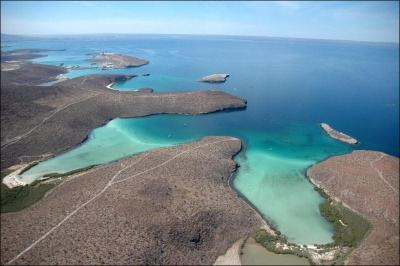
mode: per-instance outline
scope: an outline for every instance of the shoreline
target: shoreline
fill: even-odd
[[[240,107],[232,107],[221,110],[217,110],[212,112],[208,112],[195,114],[181,113],[160,113],[137,116],[130,116],[126,117],[122,116],[113,118],[109,118],[105,120],[102,124],[96,127],[89,130],[85,136],[80,142],[73,146],[63,150],[55,154],[51,154],[51,155],[41,160],[38,160],[27,163],[27,165],[34,164],[38,164],[64,154],[73,150],[86,143],[89,139],[90,134],[96,129],[102,127],[106,125],[113,120],[118,119],[123,119],[142,118],[151,116],[162,115],[182,115],[189,116],[204,115],[208,115],[218,113],[232,112],[241,111],[246,108],[246,106],[242,108]],[[133,154],[120,158],[118,158],[109,162],[101,164],[99,165],[103,165],[118,161],[125,158],[142,153],[143,152]],[[36,179],[30,183],[25,183],[21,181],[24,185],[28,185],[43,178],[43,176],[37,179]],[[13,165],[2,170],[3,171],[10,168],[18,166],[17,165]],[[70,171],[77,171],[85,168],[89,166],[88,166],[77,169]],[[170,147],[175,146],[182,144],[184,144],[187,142],[182,142],[184,143],[179,143]],[[18,169],[21,171],[24,169]],[[48,174],[54,174],[53,172]],[[194,140],[188,141],[190,142]]]
[[[6,185],[9,189],[13,189],[13,188],[27,185],[28,184],[22,181],[18,178],[19,173],[26,167],[26,165],[24,166],[20,166],[22,167],[18,169],[5,176],[2,180],[2,184]]]
[[[275,225],[271,224],[268,218],[263,215],[247,198],[234,187],[233,182],[237,176],[238,170],[240,166],[235,159],[241,152],[245,152],[245,143],[241,142],[242,144],[239,151],[232,156],[232,160],[237,164],[235,169],[232,173],[228,180],[228,184],[231,190],[236,194],[239,199],[250,207],[265,224],[259,228],[266,230],[269,234],[277,235],[278,230]],[[313,187],[320,188],[308,175],[305,175],[306,179],[308,179]],[[101,165],[105,165],[116,161],[121,160],[130,156],[134,156],[139,154],[133,154],[126,157],[120,158],[113,161]],[[317,250],[317,247],[313,245],[307,245],[307,249],[313,250]],[[53,177],[48,177],[47,178],[43,178],[36,180],[41,182]],[[326,158],[321,161],[323,161],[328,159],[332,157],[339,156],[337,155],[333,155]],[[27,167],[21,168],[13,172],[20,172]],[[328,194],[328,196],[336,201],[340,201],[339,200]],[[83,173],[85,173],[90,169],[83,169]],[[74,173],[69,174],[65,173],[66,178]],[[171,145],[173,147],[184,143],[179,143],[181,144]],[[318,162],[312,164],[309,168],[318,163]],[[228,255],[228,252],[232,247],[227,250],[226,255]],[[344,206],[346,207],[353,211],[350,207]],[[363,240],[369,236],[366,235]],[[349,252],[346,257],[350,254]],[[360,245],[363,243],[361,241]],[[295,245],[300,245],[299,243]],[[276,254],[280,253],[274,252]],[[355,212],[356,213],[359,215],[359,213]],[[217,264],[218,258],[216,262]],[[63,176],[63,174],[60,175]]]
[[[133,199],[135,198],[128,186],[119,184],[125,182],[136,187],[137,179],[146,183],[142,185],[146,190],[139,187],[138,191],[148,192],[143,195],[147,199],[157,203],[159,199],[159,193],[151,193],[154,189],[148,190],[148,186],[159,189],[157,175],[153,180],[148,176],[153,176],[154,170],[158,176],[171,179],[169,192],[185,194],[187,176],[187,172],[171,173],[165,176],[164,172],[155,169],[163,169],[168,171],[187,159],[196,160],[206,154],[208,159],[201,162],[208,170],[207,178],[202,179],[196,178],[204,172],[199,168],[191,168],[190,177],[194,182],[195,188],[214,187],[216,180],[219,184],[217,191],[210,191],[211,195],[219,198],[209,197],[208,193],[198,198],[196,193],[191,196],[196,203],[182,206],[179,202],[173,206],[182,216],[175,218],[176,222],[171,223],[167,214],[159,214],[161,218],[166,220],[165,228],[156,228],[146,221],[152,219],[159,220],[152,215],[154,209],[143,208],[143,203],[139,203],[137,212],[145,212],[145,221],[133,219],[138,213],[127,212],[134,224],[135,228],[142,224],[155,233],[165,232],[163,236],[168,237],[164,241],[168,248],[166,253],[168,257],[157,257],[157,261],[161,264],[171,257],[178,264],[183,261],[196,261],[210,264],[234,242],[236,238],[249,234],[260,226],[260,220],[255,217],[252,209],[241,203],[232,191],[225,184],[234,168],[234,162],[229,159],[240,149],[240,141],[236,138],[221,136],[203,138],[188,145],[182,145],[177,148],[166,147],[141,156],[134,156],[115,164],[95,168],[89,176],[87,172],[80,178],[74,178],[72,182],[65,182],[52,193],[34,209],[2,216],[2,222],[13,224],[13,219],[19,219],[24,217],[32,211],[40,221],[44,218],[40,213],[48,212],[48,204],[53,205],[55,201],[60,207],[54,209],[60,211],[51,216],[56,223],[44,224],[42,230],[34,230],[32,238],[42,240],[50,234],[62,234],[64,230],[70,231],[77,225],[69,223],[64,223],[62,228],[58,229],[57,223],[65,217],[63,221],[68,219],[87,204],[97,198],[100,212],[109,213],[109,210],[103,208],[104,204],[103,200],[108,202],[109,198],[96,197],[114,183],[116,188],[111,192],[112,199],[120,199],[119,191],[123,189]],[[4,261],[16,261],[24,251],[27,245],[23,237],[15,235],[19,232],[25,233],[30,231],[30,223],[36,229],[35,219],[29,219],[26,226],[24,223],[17,224],[15,230],[8,230],[11,240],[6,242],[6,247],[17,247],[5,253]],[[80,232],[71,236],[67,244],[60,249],[70,250],[71,244],[85,243],[79,236],[88,229],[79,227]],[[214,168],[208,167],[210,161],[222,170],[223,179],[215,179]],[[122,233],[133,226],[129,223],[120,223],[116,222],[116,231]],[[126,261],[122,258],[117,246],[112,246],[112,254],[119,263]],[[79,211],[79,217],[86,220],[90,216],[95,217],[96,213],[89,211]],[[58,254],[53,254],[46,247],[42,252],[50,252],[45,261],[52,261],[59,258]],[[107,223],[109,228],[114,228],[112,219],[106,215],[102,215],[102,220]],[[229,160],[229,167],[222,166],[214,156]],[[43,258],[32,252],[28,254],[32,260],[39,261]],[[79,198],[75,198],[76,192],[74,188],[84,191],[88,189],[93,193],[79,193]],[[108,173],[108,177],[99,184],[98,175]],[[174,255],[176,250],[181,250],[182,245],[186,252],[180,253],[178,258]],[[119,204],[117,200],[110,208],[118,211]],[[145,247],[138,251],[133,251],[139,256],[148,249]],[[191,253],[194,248],[203,250],[203,254]],[[135,237],[140,240],[142,232],[140,226]],[[215,238],[215,234],[221,234],[224,240],[222,244],[219,238]],[[73,201],[67,204],[62,200],[70,197]],[[176,238],[176,234],[181,245],[174,245]],[[59,240],[52,238],[46,238],[51,243]],[[168,157],[160,161],[160,155],[167,155]],[[186,248],[190,254],[194,258],[187,258]],[[172,180],[176,180],[177,189],[174,188]],[[131,243],[132,239],[128,237],[124,241]],[[131,167],[140,163],[142,168]],[[159,249],[152,254],[159,256]],[[187,218],[185,209],[191,212]],[[70,261],[77,261],[76,257],[71,257]],[[83,253],[82,259],[89,261],[86,257]],[[121,255],[131,254],[129,250]],[[151,234],[145,237],[152,240]],[[226,211],[228,215],[220,215]],[[161,188],[162,195],[166,192]],[[167,208],[171,205],[164,203]],[[192,228],[199,229],[199,233]],[[244,209],[238,212],[237,208]],[[183,202],[186,197],[181,197]],[[183,217],[183,222],[178,218]],[[169,235],[172,229],[173,235]],[[229,197],[223,196],[228,193]],[[48,232],[43,235],[43,231]],[[89,246],[88,251],[92,250]]]
[[[328,203],[343,208],[342,215],[346,219],[344,222],[336,219],[336,226],[340,224],[343,229],[349,226],[352,232],[352,238],[350,239],[344,235],[344,242],[349,244],[350,250],[343,259],[346,263],[357,264],[374,264],[385,261],[385,263],[392,264],[398,260],[398,234],[394,233],[398,230],[398,183],[395,189],[385,179],[381,180],[383,175],[391,180],[394,185],[398,176],[398,157],[372,150],[355,150],[347,154],[330,157],[307,171],[308,180],[317,187],[319,192],[327,196]],[[380,166],[374,166],[373,163],[384,159]],[[397,200],[392,196],[397,194]],[[352,207],[347,204],[352,204]]]
[[[299,246],[301,251],[302,250],[308,254],[310,263],[324,264],[325,262],[344,261],[349,257],[356,248],[360,247],[369,236],[373,229],[371,222],[358,212],[332,195],[325,193],[329,198],[325,198],[319,193],[322,198],[326,201],[332,200],[341,204],[351,212],[360,217],[368,221],[371,225],[368,231],[363,236],[357,246],[353,247],[348,247],[340,245],[338,246],[334,245],[335,242],[332,238],[331,242],[324,244],[311,244],[305,245],[292,243],[295,245]],[[261,227],[260,230],[264,230],[273,236],[281,237],[280,232],[275,225],[272,224],[269,219],[262,214],[243,194],[234,187],[233,182],[237,176],[240,165],[235,161],[238,165],[228,182],[230,187],[242,201],[249,205],[259,216],[266,224],[266,228]],[[304,175],[308,182],[312,185],[315,190],[320,189],[325,192],[312,178],[307,175],[307,170],[313,166],[321,162],[329,159],[333,157],[344,155],[353,152],[352,151],[341,154],[330,155],[323,159],[312,164],[305,169],[305,173]],[[290,254],[300,256],[287,247],[286,244],[277,244],[277,247],[281,245],[282,249]],[[320,214],[332,227],[334,223],[329,221],[325,215]],[[242,148],[235,156],[236,157],[242,152],[244,152],[243,143]],[[349,225],[345,224],[340,219],[339,222],[342,226],[346,227]],[[263,247],[275,254],[281,254],[281,252],[276,252]],[[336,233],[335,228],[332,237]],[[287,237],[283,234],[282,234],[284,239]],[[225,255],[227,255],[229,250],[228,249]],[[350,248],[350,250],[346,250],[346,248]],[[253,234],[247,236],[251,237]],[[235,247],[232,246],[230,249]],[[219,258],[223,256],[222,254]]]

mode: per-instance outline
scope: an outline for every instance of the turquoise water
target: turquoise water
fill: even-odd
[[[332,228],[320,215],[318,207],[323,200],[304,176],[304,172],[307,167],[331,154],[339,154],[350,150],[347,146],[339,144],[323,134],[317,125],[308,125],[292,124],[289,128],[271,124],[269,131],[257,132],[247,130],[241,126],[240,122],[229,118],[234,116],[234,112],[196,116],[163,115],[134,119],[114,119],[106,125],[93,131],[88,140],[76,149],[42,163],[23,174],[28,180],[49,172],[66,172],[92,164],[102,163],[150,149],[187,142],[209,135],[229,135],[238,137],[244,140],[244,151],[236,159],[240,166],[238,173],[233,182],[234,187],[246,198],[271,222],[292,241],[309,244],[331,242]]]
[[[209,135],[226,135],[238,137],[243,140],[244,150],[234,159],[241,165],[233,182],[234,188],[255,206],[263,216],[275,225],[290,241],[303,244],[326,243],[331,241],[332,227],[320,215],[318,206],[322,199],[307,180],[304,174],[307,168],[314,163],[330,156],[348,152],[353,148],[333,140],[325,135],[318,126],[318,122],[328,122],[334,127],[355,137],[362,143],[354,148],[379,150],[395,155],[399,154],[398,46],[386,44],[350,43],[308,40],[261,38],[126,36],[119,38],[108,38],[92,37],[69,39],[43,39],[10,44],[19,47],[68,48],[67,52],[54,52],[46,63],[69,63],[68,58],[75,64],[84,65],[84,54],[97,49],[126,53],[150,60],[150,64],[139,68],[120,70],[88,70],[72,71],[67,75],[71,77],[94,73],[152,74],[146,77],[138,77],[113,87],[122,90],[151,87],[157,91],[189,91],[195,89],[220,89],[247,99],[248,106],[247,110],[194,116],[172,115],[161,115],[142,118],[116,119],[93,131],[86,142],[66,153],[41,163],[23,174],[24,179],[33,179],[45,173],[64,172],[89,165],[102,163],[154,148],[187,142]],[[227,82],[223,84],[206,84],[195,81],[200,77],[212,73],[231,73]]]

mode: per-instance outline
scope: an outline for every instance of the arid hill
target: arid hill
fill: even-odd
[[[211,264],[231,246],[236,240],[253,232],[261,226],[263,222],[259,215],[233,192],[227,182],[237,167],[232,158],[241,148],[241,140],[231,137],[207,137],[193,143],[149,151],[108,164],[96,167],[84,173],[69,177],[34,206],[15,213],[1,214],[1,263],[24,264],[132,264]]]
[[[347,263],[353,265],[361,264],[366,265],[399,265],[399,159],[380,152],[368,151],[359,150],[345,155],[332,157],[327,160],[312,166],[307,173],[313,183],[323,189],[337,200],[342,202],[350,208],[365,217],[372,223],[373,227],[372,231],[367,238],[348,258]]]
[[[179,93],[152,93],[148,90],[134,91],[118,91],[107,88],[108,84],[133,77],[122,75],[91,75],[64,81],[51,86],[19,85],[28,83],[29,77],[25,76],[25,68],[44,69],[41,65],[28,64],[16,70],[6,71],[7,75],[2,79],[1,94],[1,169],[23,162],[29,162],[39,158],[44,154],[56,154],[69,149],[83,141],[90,131],[116,117],[134,117],[165,113],[197,114],[213,112],[226,109],[243,108],[247,105],[244,100],[224,92],[212,91],[198,91]],[[16,84],[8,78],[16,72],[15,76],[19,76],[23,82]],[[53,72],[50,68],[48,72]]]
[[[20,61],[33,59],[48,56],[44,54],[40,54],[41,52],[56,51],[64,51],[62,50],[42,49],[15,49],[17,50],[5,51],[1,51],[1,62],[10,61]]]

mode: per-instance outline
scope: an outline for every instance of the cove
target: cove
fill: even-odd
[[[323,200],[308,181],[304,174],[307,167],[331,154],[345,153],[349,148],[332,140],[323,134],[317,125],[295,124],[283,127],[273,123],[265,123],[266,130],[249,129],[240,125],[239,121],[232,118],[247,113],[245,111],[193,116],[171,115],[160,115],[141,118],[121,119],[114,119],[104,126],[93,130],[86,141],[74,149],[51,159],[40,163],[23,174],[21,178],[25,181],[33,180],[48,173],[63,173],[90,165],[104,163],[147,150],[186,142],[210,135],[226,135],[238,137],[243,140],[244,150],[235,158],[240,166],[232,183],[233,187],[257,209],[268,221],[274,225],[293,242],[304,244],[318,244],[331,242],[332,227],[319,213],[319,205]]]
[[[247,239],[247,240],[242,250],[242,254],[240,258],[242,265],[311,265],[307,259],[298,257],[296,255],[286,254],[276,254],[267,250],[267,249],[258,243],[251,237]]]
[[[150,64],[136,69],[88,70],[73,70],[66,75],[71,78],[91,74],[139,74],[150,73],[150,76],[139,77],[114,86],[115,90],[128,90],[143,87],[151,87],[157,92],[208,89],[222,90],[248,100],[248,108],[243,111],[194,116],[162,115],[128,119],[114,119],[102,127],[93,130],[86,141],[74,149],[39,164],[21,175],[24,180],[33,180],[47,173],[57,172],[61,173],[94,164],[104,163],[147,150],[187,142],[209,135],[225,135],[241,138],[244,150],[234,158],[240,166],[231,186],[292,242],[300,244],[326,243],[331,241],[332,228],[320,215],[318,205],[323,199],[314,191],[305,174],[307,167],[330,156],[349,152],[352,148],[329,138],[319,128],[318,123],[327,122],[337,129],[357,138],[362,143],[353,148],[379,150],[399,157],[399,79],[398,44],[373,44],[368,43],[245,37],[211,36],[192,37],[188,36],[133,36],[107,37],[85,36],[78,38],[43,38],[26,41],[16,41],[9,43],[15,48],[43,48],[62,49],[68,47],[65,52],[52,52],[49,56],[34,60],[43,63],[88,66],[85,53],[109,51],[131,55],[149,60]],[[195,81],[202,76],[220,72],[231,74],[225,84],[204,84]]]

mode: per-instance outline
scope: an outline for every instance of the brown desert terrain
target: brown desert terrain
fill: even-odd
[[[10,61],[21,61],[33,59],[48,56],[44,54],[40,54],[41,52],[56,51],[65,51],[63,50],[43,49],[15,49],[17,50],[5,51],[1,51],[1,62]]]
[[[33,86],[31,73],[44,72],[47,68],[47,79],[52,77],[57,73],[53,73],[54,67],[32,64],[26,64],[15,70],[2,72],[1,97],[1,170],[16,164],[29,162],[68,150],[82,142],[91,130],[116,117],[136,117],[154,114],[169,113],[194,114],[213,112],[228,109],[245,108],[247,104],[244,100],[224,92],[214,91],[198,91],[178,93],[154,93],[150,90],[126,91],[119,91],[106,88],[109,84],[134,77],[123,75],[91,75],[63,81],[51,86]],[[63,68],[55,67],[57,72]]]
[[[168,264],[211,264],[237,240],[253,232],[263,224],[262,219],[253,209],[237,196],[228,183],[237,165],[231,158],[241,150],[241,140],[230,137],[208,137],[192,143],[149,151],[108,164],[96,167],[89,171],[66,179],[37,204],[18,212],[1,214],[1,263],[24,264]]]
[[[380,152],[358,150],[346,155],[332,157],[311,167],[307,172],[310,179],[313,183],[324,190],[338,201],[340,201],[354,211],[360,214],[366,218],[372,223],[373,227],[372,231],[362,243],[349,257],[346,262],[347,264],[354,265],[360,264],[365,265],[399,265],[399,158],[394,157]]]

